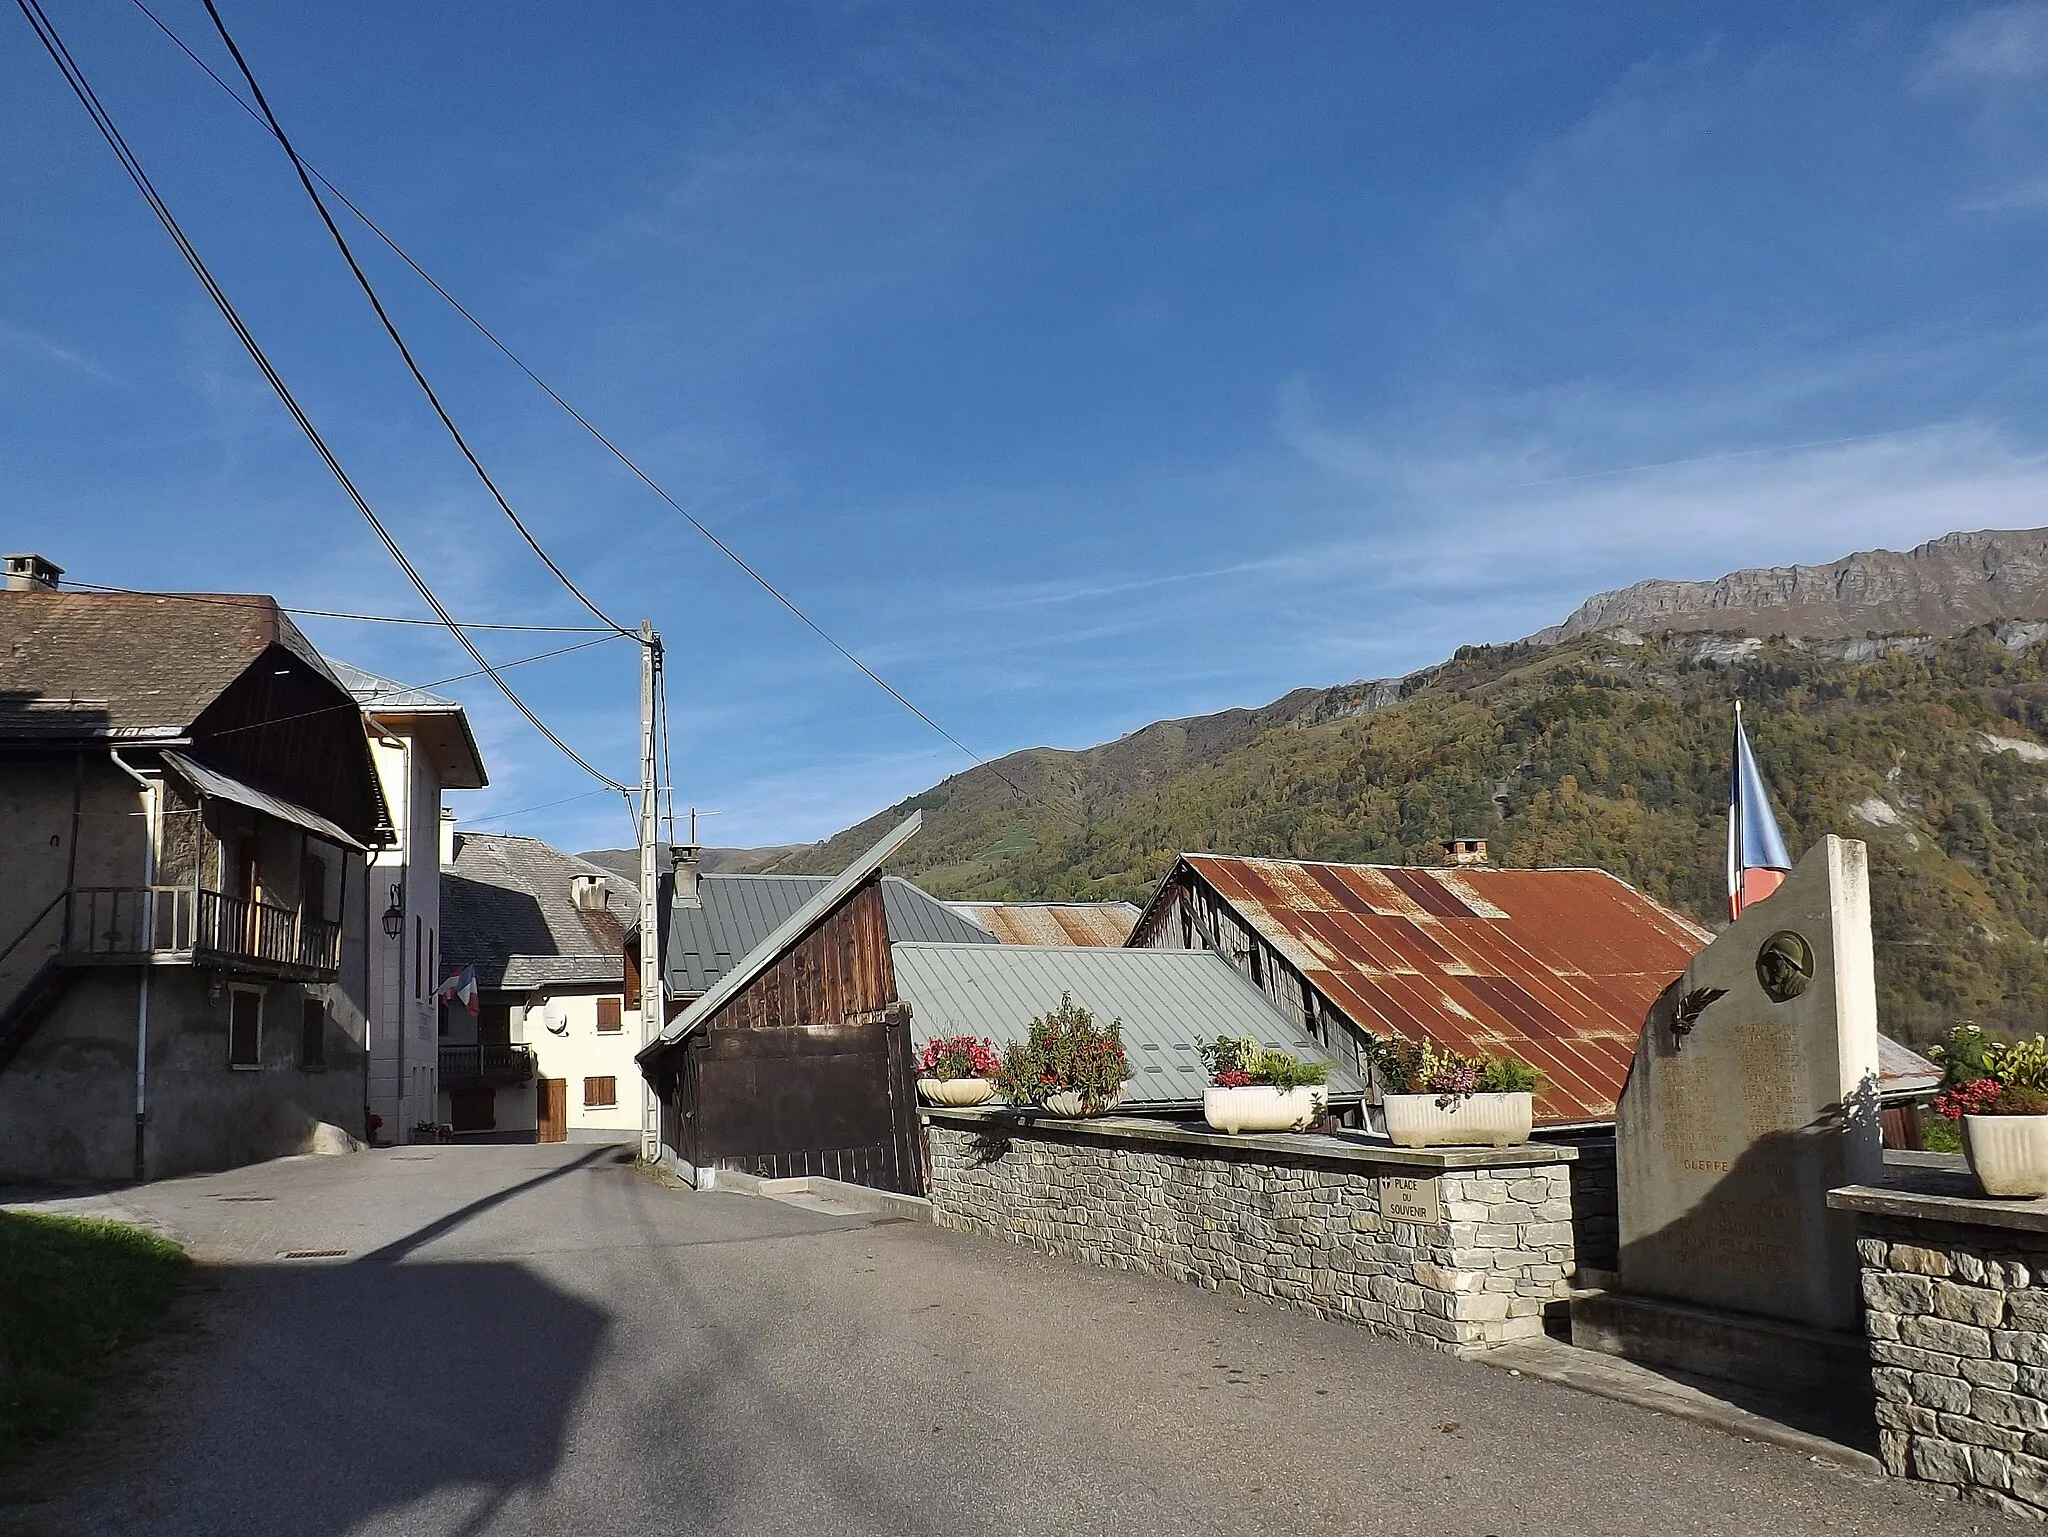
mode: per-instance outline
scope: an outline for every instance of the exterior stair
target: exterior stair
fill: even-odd
[[[74,968],[64,967],[53,957],[36,970],[17,994],[0,1012],[0,1072],[4,1070],[70,988],[79,973]]]

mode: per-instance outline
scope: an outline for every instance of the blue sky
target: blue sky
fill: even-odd
[[[1277,5],[677,4],[315,7],[224,0],[224,11],[302,150],[695,512],[978,753],[1095,743],[1156,719],[1266,701],[1295,686],[1395,673],[1554,621],[1598,588],[1912,543],[1954,528],[2047,524],[2048,5]],[[106,585],[270,592],[299,606],[424,611],[255,375],[17,17],[0,72],[0,460],[5,540]],[[823,836],[965,763],[769,601],[386,257],[371,268],[471,438],[556,556],[612,610],[654,619],[669,643],[679,798],[714,810],[709,840],[752,844]],[[45,0],[110,108],[315,418],[459,617],[573,624],[581,615],[491,507],[405,377],[272,144],[128,4]],[[635,659],[623,643],[514,671],[526,695],[579,749],[624,779],[636,772]],[[588,788],[489,688],[467,682],[495,785],[456,801],[478,823]],[[468,670],[452,639],[426,632],[308,621],[333,654],[420,684]],[[617,798],[591,797],[496,823],[579,847],[624,841]],[[197,47],[209,34],[196,0],[161,0],[161,13]],[[498,636],[496,658],[545,649],[546,637]]]

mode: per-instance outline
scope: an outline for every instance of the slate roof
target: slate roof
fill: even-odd
[[[547,985],[622,986],[624,932],[638,912],[638,890],[614,874],[532,838],[515,834],[458,834],[455,862],[440,877],[442,980],[465,965],[476,964],[480,987],[521,989]],[[585,913],[571,901],[571,882],[578,875],[602,876],[609,887],[606,911]]]
[[[948,904],[953,910],[992,933],[1002,943],[1011,945],[1120,947],[1126,942],[1141,911],[1135,904],[1125,902],[1049,903],[956,902]]]
[[[395,713],[413,709],[432,710],[461,710],[461,704],[426,690],[383,677],[349,663],[330,658],[328,664],[334,675],[365,708],[389,710]]]
[[[920,1047],[935,1037],[959,1034],[989,1037],[999,1047],[1028,1039],[1030,1020],[1057,1006],[1066,991],[1104,1023],[1117,1018],[1134,1075],[1128,1109],[1191,1109],[1200,1105],[1208,1079],[1196,1050],[1197,1037],[1247,1036],[1307,1059],[1329,1061],[1330,1057],[1223,958],[1209,951],[998,945],[898,943],[891,947],[899,996],[911,1004],[913,1034]],[[1333,1063],[1329,1083],[1332,1099],[1340,1101],[1362,1097],[1364,1084],[1348,1070]]]
[[[1131,943],[1140,943],[1183,867],[1193,872],[1354,1024],[1376,1035],[1428,1040],[1459,1052],[1515,1056],[1545,1073],[1535,1108],[1540,1125],[1611,1121],[1648,1006],[1712,937],[1706,931],[1603,870],[1386,867],[1185,854],[1141,919]]]
[[[0,728],[11,734],[57,734],[138,739],[181,734],[270,646],[280,645],[339,685],[328,665],[272,598],[258,595],[203,594],[106,594],[35,590],[0,590]]]
[[[705,992],[834,878],[821,876],[730,874],[714,873],[698,877],[699,907],[671,903],[665,960],[671,995],[689,998]],[[996,944],[996,939],[902,877],[883,876],[882,890],[890,940]]]

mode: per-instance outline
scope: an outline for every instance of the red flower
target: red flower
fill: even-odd
[[[1212,1081],[1215,1086],[1230,1088],[1250,1086],[1255,1082],[1251,1073],[1238,1069],[1230,1069],[1216,1074]]]
[[[1964,1116],[1991,1113],[2002,1093],[2002,1085],[1995,1079],[1987,1077],[1952,1087],[1936,1097],[1933,1107],[1938,1114],[1957,1121]]]

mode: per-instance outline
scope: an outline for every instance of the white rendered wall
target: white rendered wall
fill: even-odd
[[[439,852],[441,787],[429,761],[394,730],[392,741],[372,736],[372,755],[397,828],[398,846],[378,852],[369,872],[372,1020],[369,1097],[371,1112],[383,1118],[380,1139],[402,1144],[417,1121],[439,1121],[437,1012],[431,998],[442,977],[427,975],[427,951],[439,971]],[[404,924],[398,939],[387,938],[380,924],[394,883],[403,885]]]
[[[625,1135],[637,1134],[641,1125],[642,1077],[634,1057],[641,1045],[639,1011],[621,1009],[622,1029],[600,1034],[597,1027],[599,997],[620,998],[618,991],[559,990],[530,993],[525,1010],[514,1010],[513,1039],[534,1049],[539,1077],[567,1079],[567,1124],[570,1131],[615,1131]],[[585,1107],[583,1100],[585,1078],[607,1076],[615,1078],[617,1104],[610,1108]],[[562,1034],[552,1033],[544,1023],[546,1009],[552,1003],[565,1026]],[[506,1096],[500,1095],[501,1116]]]

